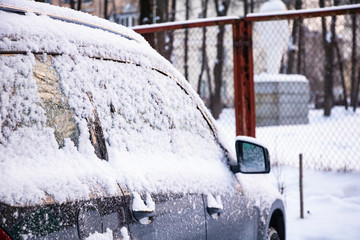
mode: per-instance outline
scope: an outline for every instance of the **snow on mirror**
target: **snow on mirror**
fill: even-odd
[[[266,148],[257,143],[240,140],[238,139],[236,142],[236,150],[239,167],[240,172],[245,173],[268,173],[270,170],[269,165],[269,161],[268,152]]]

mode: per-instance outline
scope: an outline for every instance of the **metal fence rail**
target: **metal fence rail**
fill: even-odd
[[[356,107],[345,109],[345,103],[350,103],[351,89],[359,77],[360,61],[352,61],[360,57],[360,51],[356,50],[360,43],[360,5],[349,5],[344,7],[294,11],[281,14],[252,14],[245,18],[221,18],[134,27],[134,30],[143,35],[155,49],[175,65],[177,69],[183,73],[218,121],[218,125],[231,142],[236,134],[255,136],[255,121],[256,123],[256,137],[269,146],[272,158],[272,162],[278,164],[297,165],[300,152],[304,157],[304,165],[315,169],[338,170],[360,170],[360,156],[356,150],[360,148],[360,114]],[[330,116],[324,117],[324,107],[330,102]],[[354,27],[354,18],[359,23]],[[357,33],[354,39],[354,28]]]

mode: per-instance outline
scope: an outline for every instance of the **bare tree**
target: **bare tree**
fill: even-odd
[[[71,9],[75,9],[75,0],[70,0],[70,7]]]
[[[357,27],[358,29],[357,22],[357,16],[358,15],[354,14],[351,16],[352,22],[352,54],[351,61],[352,65],[351,72],[351,82],[350,103],[352,107],[353,105],[354,112],[356,109],[358,100],[359,80],[356,75],[357,75],[358,62],[357,57]],[[352,0],[351,3],[359,3],[360,1],[358,0]]]
[[[342,58],[340,49],[339,44],[338,38],[335,39],[335,44],[336,54],[338,62],[340,72],[341,82],[343,90],[344,105],[346,110],[348,109],[347,97],[346,88],[344,72],[344,59]]]
[[[108,0],[104,0],[104,17],[105,19],[109,19],[108,12]]]
[[[155,3],[154,9],[153,11],[155,14],[154,18],[156,23],[167,22],[168,20],[168,15],[169,17],[168,10],[169,4],[168,0],[162,0],[164,1],[156,0]],[[167,39],[167,33],[163,31],[161,32],[155,33],[155,39],[154,48],[163,56],[167,55],[166,54],[166,47],[165,47]]]
[[[213,92],[212,87],[211,76],[209,67],[208,62],[206,42],[207,41],[207,37],[206,35],[207,31],[206,27],[203,27],[202,32],[202,40],[201,55],[202,53],[201,62],[201,68],[198,79],[197,92],[203,99],[205,94],[202,91],[201,87],[203,82],[203,77],[204,71],[206,71],[207,83],[209,98],[207,103],[208,105],[212,105]],[[206,18],[207,14],[208,0],[202,0],[202,7],[201,18]]]
[[[322,35],[323,43],[325,54],[325,60],[324,89],[324,116],[331,116],[331,110],[333,106],[334,102],[333,87],[334,67],[334,53],[335,45],[336,31],[335,33],[336,16],[333,16],[331,22],[330,28],[330,32],[327,31],[326,21],[325,17],[321,17],[322,27]],[[320,7],[325,7],[325,0],[319,0]],[[338,5],[338,0],[334,0],[334,5]]]
[[[78,0],[77,3],[77,10],[80,11],[81,9],[82,4],[82,0]]]
[[[165,48],[164,57],[171,61],[171,57],[173,50],[174,32],[175,31],[168,31],[166,36],[167,40],[165,42]],[[175,21],[176,13],[176,0],[172,0],[171,3],[171,9],[170,13],[168,17],[168,21],[171,22]]]
[[[249,8],[248,4],[248,0],[243,0],[244,8],[243,6],[244,10],[244,15],[245,17],[248,13],[248,8]]]
[[[184,48],[184,71],[185,77],[188,81],[188,39],[189,31],[186,27],[185,31]],[[190,1],[188,0],[186,0],[186,4],[185,2],[186,7],[185,14],[186,12],[185,20],[189,20],[190,6]]]
[[[149,24],[153,23],[152,22],[153,16],[152,18],[153,8],[153,1],[151,0],[140,0],[139,5],[140,3],[140,25]],[[147,40],[150,45],[154,47],[154,33],[146,33],[148,34],[143,34],[143,37]]]
[[[289,74],[294,74],[295,72],[295,63],[296,47],[297,42],[300,43],[300,38],[298,41],[298,38],[301,26],[302,23],[300,19],[294,19],[293,23],[291,39],[291,46],[288,51],[288,63],[286,69],[286,73]],[[302,9],[302,0],[296,0],[295,5],[295,9]]]
[[[153,23],[152,22],[152,8],[153,10],[152,2],[154,1],[150,0],[140,0],[139,5],[140,3],[140,25],[149,24]]]
[[[215,86],[213,100],[211,108],[211,112],[216,120],[219,116],[223,107],[221,96],[221,90],[223,82],[223,78],[222,74],[223,72],[224,58],[224,44],[225,26],[220,24],[217,36],[217,46],[216,44],[217,52],[217,56],[215,61],[215,65],[213,70],[214,76],[214,84]],[[221,0],[221,3],[219,4],[218,0],[214,0],[217,16],[226,16],[230,4],[230,0]]]

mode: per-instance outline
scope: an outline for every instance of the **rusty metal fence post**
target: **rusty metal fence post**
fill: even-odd
[[[243,19],[236,21],[233,25],[233,41],[234,63],[234,94],[235,98],[234,102],[236,126],[236,135],[243,135],[255,137],[255,128],[256,124],[255,119],[255,101],[254,88],[253,69],[252,46],[252,26],[251,22],[248,22]]]

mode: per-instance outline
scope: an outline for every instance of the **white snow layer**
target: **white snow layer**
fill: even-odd
[[[287,20],[282,20],[278,21],[255,22],[254,26],[254,30],[253,39],[254,44],[253,48],[254,52],[253,51],[255,66],[255,74],[259,74],[263,72],[274,74],[278,73],[280,69],[282,56],[288,48],[289,41],[290,35],[289,25]],[[277,11],[286,11],[286,7],[284,3],[280,0],[270,0],[261,5],[259,12],[262,13],[267,13]]]
[[[156,53],[147,43],[127,39],[111,33],[72,24],[29,13],[24,16],[12,13],[0,12],[0,51],[24,51],[28,54],[0,55],[0,87],[1,91],[0,114],[0,201],[9,204],[38,204],[49,198],[57,202],[79,199],[88,199],[90,194],[107,195],[120,194],[118,184],[125,186],[131,191],[166,192],[195,192],[224,194],[233,190],[234,178],[226,164],[224,154],[198,107],[202,108],[209,119],[214,121],[199,98],[186,81],[170,64]],[[0,0],[1,4],[10,4],[58,14],[73,18],[77,17],[100,24],[113,25],[91,16],[66,9],[53,8],[49,5],[23,1],[10,1]],[[102,127],[109,158],[109,162],[98,159],[90,140],[88,121],[95,121],[97,113]],[[53,116],[58,111],[68,114],[66,119],[76,125],[75,138],[63,137],[63,144],[59,143],[58,134],[62,125],[57,115]],[[44,88],[34,76],[34,68],[43,69],[45,82],[53,75],[58,79],[57,87],[47,83]],[[51,97],[52,92],[40,95],[39,90],[49,91],[47,88],[60,88],[59,99]],[[54,106],[65,105],[67,110],[47,108],[46,101],[54,102]],[[120,30],[141,39],[141,37],[127,29],[117,26]],[[62,55],[33,54],[34,52],[57,53]],[[155,68],[171,75],[160,74]],[[104,60],[104,58],[118,59],[119,61]],[[186,89],[186,93],[178,85]]]
[[[262,72],[262,73],[255,75],[254,76],[254,81],[257,82],[308,82],[308,81],[304,75],[290,74],[292,75],[280,74],[270,74]]]
[[[304,206],[304,219],[300,218],[299,176],[299,169],[285,166],[273,168],[272,175],[273,179],[271,180],[274,185],[282,185],[284,188],[284,200],[286,207],[287,231],[287,239],[298,240],[327,239],[325,240],[339,240],[358,239],[360,232],[360,176],[359,172],[346,173],[331,171],[316,171],[305,169],[303,174]]]
[[[268,1],[262,4],[259,11],[260,13],[271,12],[282,11],[286,11],[287,9],[285,4],[280,0],[268,0]]]
[[[84,239],[87,240],[113,240],[113,234],[112,230],[108,229],[107,229],[105,233],[100,233],[96,232],[92,234],[86,238]]]

